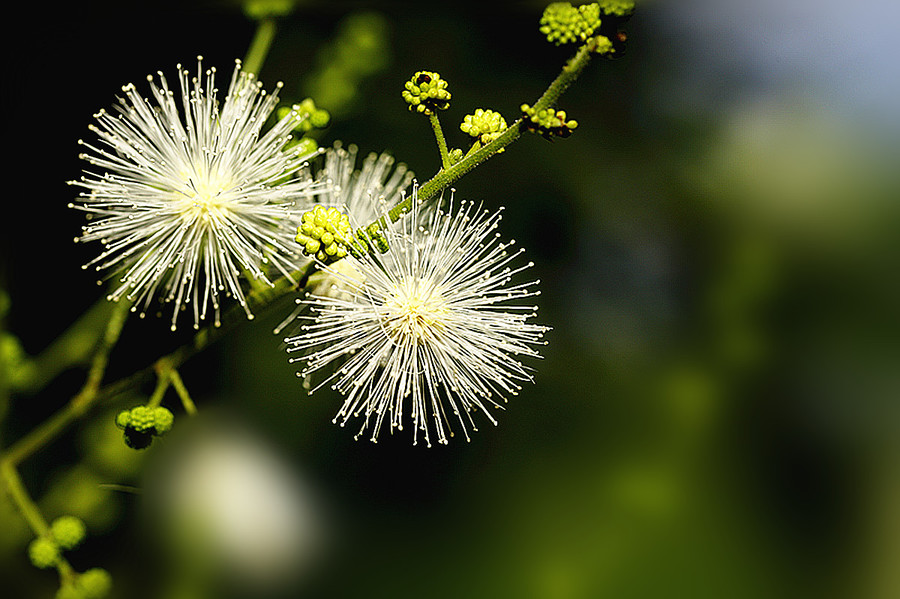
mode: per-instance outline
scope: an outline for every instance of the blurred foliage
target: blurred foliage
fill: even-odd
[[[507,207],[501,233],[528,248],[542,282],[540,322],[554,327],[533,385],[511,400],[496,429],[484,422],[471,441],[425,451],[399,435],[374,444],[352,441],[352,432],[330,424],[340,399],[325,392],[307,397],[271,330],[291,308],[286,303],[191,362],[181,372],[201,412],[215,405],[230,410],[314,481],[333,521],[319,567],[280,596],[508,597],[525,598],[889,598],[899,596],[900,507],[900,401],[900,285],[897,281],[900,178],[891,162],[896,151],[817,103],[815,93],[726,95],[715,111],[673,100],[673,85],[689,86],[704,63],[680,62],[695,39],[674,30],[649,2],[630,21],[627,51],[617,61],[600,60],[564,95],[560,107],[580,124],[573,136],[552,143],[529,135],[458,183],[457,195]],[[89,3],[39,15],[43,35],[19,41],[3,94],[6,111],[17,115],[13,172],[27,173],[36,156],[48,169],[38,196],[31,180],[16,176],[7,197],[40,204],[40,219],[3,220],[3,285],[13,298],[5,326],[33,356],[90,304],[99,292],[79,267],[86,257],[70,244],[80,220],[65,209],[71,194],[63,182],[78,175],[76,144],[95,109],[109,104],[120,85],[199,54],[225,65],[244,52],[254,29],[235,3]],[[446,122],[488,105],[512,122],[521,103],[535,101],[569,53],[546,42],[538,30],[542,3],[415,4],[306,1],[285,18],[261,78],[267,86],[284,79],[286,103],[310,96],[333,116],[323,146],[337,138],[375,152],[388,149],[424,179],[440,165],[428,128],[407,112],[398,92],[411,72],[434,68],[454,82],[454,103]],[[135,525],[143,496],[104,486],[145,484],[114,426],[112,410],[30,460],[22,474],[50,515],[74,514],[88,524],[89,540],[72,561],[110,569],[120,596],[153,597],[173,581],[148,572],[167,550]],[[0,505],[0,577],[15,597],[51,596],[54,580],[26,564],[27,532],[5,502]],[[111,365],[113,377],[178,344],[153,318],[129,323]],[[13,440],[60,405],[77,382],[63,377],[44,393],[12,403],[0,439]],[[53,101],[53,119],[42,119],[33,89]],[[31,258],[36,238],[53,264]]]

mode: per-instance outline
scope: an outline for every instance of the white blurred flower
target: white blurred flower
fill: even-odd
[[[307,301],[314,316],[301,317],[303,323],[297,335],[287,338],[288,351],[301,354],[290,360],[306,363],[299,375],[304,377],[332,365],[339,368],[316,388],[328,383],[347,397],[335,420],[343,426],[353,415],[365,418],[359,433],[371,426],[371,440],[375,442],[386,417],[391,430],[402,430],[406,417],[412,418],[414,445],[420,432],[430,447],[432,427],[439,443],[446,443],[453,434],[448,411],[455,415],[467,440],[469,428],[477,431],[472,412],[481,410],[492,423],[497,424],[488,407],[500,407],[504,394],[516,395],[522,381],[532,380],[529,370],[518,361],[518,356],[539,357],[536,348],[547,328],[526,321],[536,315],[537,307],[514,302],[540,293],[533,287],[539,282],[513,283],[513,278],[533,264],[516,264],[522,250],[508,251],[514,242],[501,243],[494,232],[501,213],[489,213],[467,202],[425,214],[419,212],[417,189],[413,189],[412,212],[384,231],[391,249],[386,253],[344,258],[353,267],[353,277],[333,267],[324,267],[341,282],[341,294],[311,295]]]
[[[294,214],[304,210],[321,187],[305,173],[306,160],[313,155],[300,145],[289,147],[290,133],[302,116],[294,110],[263,133],[263,126],[277,104],[277,89],[268,95],[252,73],[243,72],[238,60],[224,100],[220,106],[213,67],[204,71],[199,57],[196,77],[178,65],[180,92],[170,88],[164,74],[158,72],[158,83],[148,76],[151,98],[144,98],[133,84],[125,85],[114,115],[101,109],[90,129],[100,138],[95,142],[78,141],[90,150],[80,156],[103,173],[88,172],[73,184],[86,188],[72,206],[87,213],[88,222],[79,241],[101,241],[105,250],[85,266],[120,274],[119,283],[108,295],[112,301],[127,297],[143,315],[154,296],[174,304],[172,324],[174,330],[179,312],[191,303],[195,328],[206,318],[210,305],[218,325],[221,295],[233,296],[252,318],[240,280],[244,276],[272,285],[267,276],[268,265],[287,277],[296,267],[299,256],[292,239],[295,232]]]
[[[212,585],[237,585],[249,592],[261,592],[287,585],[296,585],[321,557],[328,542],[325,533],[328,527],[322,505],[310,483],[298,474],[296,467],[287,463],[263,441],[235,421],[215,414],[206,413],[201,422],[193,422],[173,434],[165,446],[158,451],[148,469],[145,484],[147,516],[152,528],[171,551],[171,557],[179,569],[192,571],[192,578],[208,579]]]

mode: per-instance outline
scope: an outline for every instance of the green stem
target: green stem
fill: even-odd
[[[191,416],[196,415],[197,410],[178,372],[174,368],[170,368],[169,373],[169,378],[177,394],[181,400],[186,413]]]
[[[3,458],[0,462],[0,475],[5,483],[6,492],[17,507],[28,525],[36,537],[48,536],[50,529],[47,521],[36,504],[28,493],[14,464],[9,458]],[[70,581],[75,577],[75,571],[65,558],[60,556],[56,564],[61,579]]]
[[[169,370],[178,368],[190,358],[209,346],[238,324],[245,321],[237,312],[244,313],[243,307],[235,306],[230,314],[223,319],[225,323],[221,326],[204,328],[196,333],[191,343],[182,346],[139,371],[105,386],[98,391],[98,396],[103,399],[112,398],[136,386],[139,382],[155,372],[159,375]],[[251,290],[247,295],[248,304],[255,313],[260,313],[267,307],[271,306],[278,299],[294,289],[304,287],[309,276],[315,270],[315,263],[310,262],[306,269],[293,274],[291,279],[283,277],[275,281],[272,288],[260,290]],[[185,404],[185,409],[188,413],[194,405],[192,401],[190,405]],[[169,376],[168,381],[174,384]]]
[[[521,119],[515,122],[497,138],[476,151],[466,155],[462,160],[451,167],[442,169],[434,177],[418,188],[417,198],[421,203],[436,196],[463,176],[496,154],[517,139],[520,135]],[[554,104],[565,90],[575,81],[589,63],[596,45],[596,39],[591,37],[564,66],[558,75],[533,106],[536,110],[541,110]],[[391,222],[395,222],[403,215],[411,210],[413,197],[411,195],[388,212]]]
[[[49,525],[37,506],[28,494],[14,464],[7,458],[0,463],[0,472],[6,484],[6,491],[19,510],[28,525],[36,536],[43,536],[49,534]]]
[[[448,170],[451,166],[447,145],[444,137],[438,116],[436,112],[431,112],[429,115],[429,120],[433,130],[439,149],[443,170]]]
[[[110,315],[104,334],[92,360],[86,381],[79,393],[72,398],[65,407],[15,443],[4,454],[3,459],[14,465],[18,464],[55,437],[70,424],[85,414],[98,399],[100,384],[108,362],[109,354],[120,336],[130,305],[125,302],[118,302]]]
[[[275,19],[270,16],[259,21],[255,34],[243,62],[243,71],[258,75],[274,39],[277,27]]]

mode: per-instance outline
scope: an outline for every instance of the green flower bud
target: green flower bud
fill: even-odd
[[[526,104],[522,104],[520,108],[522,112],[522,121],[523,125],[526,130],[539,133],[548,140],[554,137],[568,137],[571,133],[578,125],[577,121],[573,120],[568,120],[565,111],[548,108],[538,111]]]
[[[294,143],[299,155],[313,155],[319,148],[317,141],[309,137],[304,137]]]
[[[161,406],[154,407],[153,409],[155,435],[160,436],[166,433],[171,429],[174,422],[174,416],[172,412],[166,408]]]
[[[139,432],[149,431],[155,428],[155,413],[153,409],[143,405],[132,408],[130,412],[127,427]]]
[[[109,573],[105,570],[101,568],[93,568],[86,571],[79,576],[76,585],[82,589],[84,599],[101,599],[109,594],[112,586],[112,579]]]
[[[39,568],[47,568],[55,566],[58,562],[60,558],[60,549],[56,542],[49,538],[45,537],[38,537],[29,544],[28,551],[29,557],[33,565]]]
[[[346,256],[349,251],[348,247],[354,243],[352,229],[349,222],[349,217],[334,207],[326,208],[318,204],[313,210],[308,211],[302,215],[301,222],[295,240],[302,246],[305,253],[316,258],[323,263],[331,263]]]
[[[102,599],[108,595],[112,586],[112,581],[111,577],[107,571],[101,568],[93,568],[83,573],[78,575],[71,583],[65,584],[58,591],[56,595],[56,599]]]
[[[415,73],[411,79],[405,83],[402,96],[409,106],[409,111],[415,111],[428,115],[432,114],[437,110],[445,110],[450,107],[451,93],[446,89],[448,84],[437,72],[420,71]]]
[[[300,102],[290,107],[282,107],[278,109],[277,114],[279,119],[283,118],[292,112],[296,113],[296,123],[293,130],[305,134],[314,129],[324,129],[330,124],[331,114],[327,111],[317,107],[312,98],[307,98]]]
[[[116,417],[116,424],[118,428],[125,429],[129,425],[130,421],[130,410],[123,410],[118,413]]]
[[[558,45],[586,41],[601,25],[600,12],[600,6],[596,3],[589,4],[576,7],[567,2],[555,2],[546,7],[540,21],[540,32],[544,34],[549,41]]]
[[[601,12],[605,15],[620,17],[630,16],[633,12],[635,7],[633,0],[598,0],[597,4],[598,4]]]
[[[64,583],[57,591],[54,599],[84,599],[84,595],[82,589],[74,584],[70,584]]]
[[[593,52],[603,55],[608,55],[615,52],[614,44],[607,36],[599,35],[594,37],[594,43]]]
[[[154,436],[160,436],[171,430],[174,420],[174,416],[170,410],[161,406],[151,407],[142,405],[120,412],[116,418],[116,425],[124,430],[124,438],[127,445],[134,449],[145,449],[151,444]]]
[[[86,528],[84,523],[81,519],[74,516],[62,516],[53,521],[50,528],[51,537],[55,540],[61,550],[72,549],[82,542],[86,535]]]
[[[465,133],[478,140],[484,145],[489,143],[501,135],[508,127],[506,121],[500,113],[487,109],[483,109],[479,108],[472,114],[465,116],[460,128]]]

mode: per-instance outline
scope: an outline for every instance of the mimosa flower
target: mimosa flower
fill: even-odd
[[[516,301],[540,294],[534,287],[539,281],[517,283],[513,280],[532,263],[519,264],[522,249],[511,251],[514,242],[502,243],[495,232],[500,216],[465,202],[425,214],[420,212],[415,188],[412,212],[384,232],[391,248],[386,254],[371,253],[343,258],[350,268],[323,267],[339,280],[339,293],[310,295],[305,302],[312,309],[297,335],[287,338],[288,351],[301,354],[290,361],[305,363],[298,375],[305,377],[332,365],[336,368],[310,393],[328,383],[347,398],[334,420],[343,426],[353,415],[364,418],[359,434],[371,429],[370,439],[375,442],[385,421],[392,432],[412,422],[414,445],[421,434],[430,447],[433,432],[438,443],[447,444],[455,420],[468,440],[470,430],[478,430],[472,413],[479,411],[496,425],[491,409],[499,407],[533,377],[518,357],[539,357],[536,349],[548,328],[526,322],[536,315],[537,307]]]
[[[199,57],[195,77],[178,65],[179,91],[172,90],[161,71],[157,81],[148,76],[151,97],[145,99],[133,84],[125,85],[114,115],[102,110],[95,116],[97,123],[88,127],[100,138],[94,142],[78,141],[90,150],[80,156],[102,173],[88,172],[73,184],[86,188],[72,206],[87,213],[88,223],[78,241],[101,241],[105,250],[87,265],[119,276],[108,297],[112,301],[128,298],[143,315],[154,297],[173,304],[172,327],[174,331],[179,312],[191,304],[195,328],[206,318],[211,306],[216,326],[220,322],[220,297],[233,296],[252,319],[241,277],[271,285],[270,274],[289,276],[302,258],[293,240],[298,216],[322,188],[307,173],[306,162],[314,154],[289,145],[291,131],[302,116],[294,110],[263,133],[263,126],[277,105],[277,90],[268,95],[252,73],[245,72],[237,61],[224,101],[220,105],[214,67],[204,71]]]

